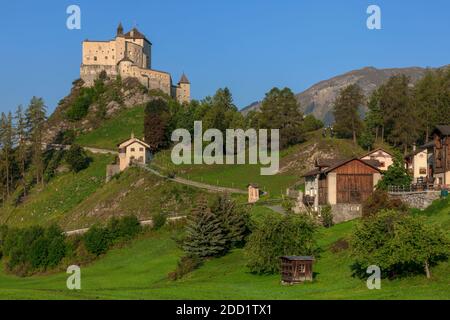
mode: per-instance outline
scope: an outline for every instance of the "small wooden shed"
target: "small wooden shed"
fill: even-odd
[[[314,257],[310,256],[280,256],[281,264],[281,275],[283,284],[293,284],[300,283],[306,281],[313,281],[313,267]]]

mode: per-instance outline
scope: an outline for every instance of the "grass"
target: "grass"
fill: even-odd
[[[84,146],[115,150],[118,144],[130,137],[131,131],[132,129],[137,137],[142,138],[144,130],[144,106],[140,105],[129,109],[124,109],[112,118],[105,121],[102,126],[88,133],[77,137],[75,142],[80,145]]]
[[[0,272],[0,299],[293,299],[297,300],[306,299],[448,299],[450,263],[446,262],[440,264],[432,269],[432,279],[428,280],[424,275],[392,280],[382,279],[381,290],[368,290],[364,280],[353,278],[349,267],[351,260],[348,250],[332,253],[328,248],[337,240],[349,236],[355,223],[352,221],[336,225],[329,229],[320,229],[319,242],[323,252],[314,267],[316,275],[314,282],[291,286],[281,286],[279,275],[258,276],[247,272],[245,255],[242,249],[236,249],[224,257],[207,261],[204,265],[182,279],[174,282],[167,279],[167,273],[174,270],[177,262],[182,253],[171,239],[171,231],[166,228],[149,236],[135,241],[129,246],[119,249],[113,249],[98,261],[88,266],[82,267],[82,289],[78,291],[70,291],[64,287],[68,275],[64,273],[26,278],[20,278]],[[437,202],[428,210],[416,214],[423,216],[431,223],[439,225],[444,221],[449,221],[449,199],[444,202]],[[268,209],[263,207],[254,207],[253,215],[260,216]]]
[[[63,173],[58,175],[49,182],[42,190],[40,186],[35,186],[22,204],[16,207],[10,204],[0,209],[0,224],[5,223],[16,226],[26,226],[38,224],[48,224],[52,222],[56,222],[68,212],[82,202],[104,184],[106,171],[106,165],[112,161],[112,156],[108,155],[99,155],[89,154],[93,160],[88,168],[76,174],[71,172]]]

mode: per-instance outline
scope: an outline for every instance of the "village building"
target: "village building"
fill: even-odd
[[[435,184],[439,186],[446,186],[450,185],[450,125],[438,125],[431,133],[433,145],[428,149],[432,154],[429,165],[430,170],[432,170],[432,173],[435,180]]]
[[[313,256],[280,256],[281,268],[281,278],[282,284],[296,284],[304,282],[313,280],[313,264],[315,260]]]
[[[150,146],[142,140],[134,137],[133,133],[130,138],[123,142],[118,144],[119,162],[119,170],[122,171],[129,167],[132,164],[144,165],[151,161],[152,155],[150,150]]]
[[[355,158],[344,160],[337,160],[333,159],[316,161],[316,168],[304,174],[305,182],[305,194],[304,199],[312,203],[313,210],[318,211],[321,206],[330,205],[334,214],[335,222],[339,222],[349,220],[359,216],[362,214],[361,210],[362,204],[373,192],[377,183],[381,178],[380,163],[376,160],[363,160]]]
[[[405,156],[406,167],[409,173],[413,179],[413,183],[421,183],[433,180],[432,171],[433,171],[429,164],[432,162],[431,155],[432,157],[432,152],[429,152],[429,149],[434,147],[434,142],[431,142],[419,147],[413,146],[413,151]]]
[[[381,148],[378,148],[360,157],[361,160],[369,160],[376,161],[380,162],[378,168],[383,171],[386,171],[393,163],[394,158],[392,154],[389,152]]]
[[[256,184],[250,184],[246,187],[248,187],[248,203],[256,203],[259,199],[260,195],[259,186]]]
[[[128,77],[132,77],[138,79],[140,83],[148,89],[157,89],[176,99],[181,103],[190,102],[190,82],[184,73],[179,81],[175,86],[172,82],[171,75],[167,72],[156,70],[152,68],[152,43],[138,29],[134,28],[125,34],[121,24],[119,24],[115,38],[107,41],[99,41],[85,40],[82,44],[82,63],[80,69],[80,76],[86,86],[92,86],[101,73],[105,72],[111,79],[120,76],[124,79]]]

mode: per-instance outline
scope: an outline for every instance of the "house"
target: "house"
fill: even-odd
[[[435,184],[441,186],[450,185],[450,125],[438,125],[431,133],[433,144],[434,145],[428,149],[433,152],[430,161],[429,166],[435,179]]]
[[[335,222],[346,221],[361,215],[361,205],[373,192],[376,185],[381,178],[381,171],[379,162],[376,160],[364,160],[357,158],[342,160],[331,159],[325,160],[317,160],[315,164],[316,168],[304,174],[305,182],[305,196],[309,199],[313,198],[313,209],[317,211],[321,206],[330,205],[335,216]]]
[[[247,185],[248,189],[248,203],[254,203],[258,201],[259,199],[259,186],[256,184],[252,184],[254,183]]]
[[[417,183],[426,181],[432,179],[432,169],[429,165],[431,156],[432,156],[432,151],[429,152],[429,149],[434,147],[434,142],[431,142],[424,145],[417,147],[414,144],[413,151],[405,156],[406,167],[413,178],[413,183]]]
[[[389,152],[381,148],[378,148],[360,157],[361,160],[375,160],[379,162],[379,169],[383,171],[385,171],[393,164],[394,156]]]
[[[134,134],[131,134],[131,138],[119,144],[118,143],[119,161],[119,170],[122,171],[126,169],[129,165],[134,163],[139,164],[144,164],[148,163],[151,159],[152,155],[150,150],[150,146],[142,140],[134,137]]]

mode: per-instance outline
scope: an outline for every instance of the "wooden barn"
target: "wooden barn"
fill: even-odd
[[[313,268],[314,257],[310,256],[280,256],[281,264],[281,275],[283,284],[291,284],[300,283],[306,281],[313,281]]]
[[[373,192],[375,186],[381,178],[381,172],[375,161],[354,158],[345,160],[338,160],[316,161],[316,169],[305,174],[305,194],[315,197],[315,206],[327,205],[346,204],[360,204],[368,198]]]

